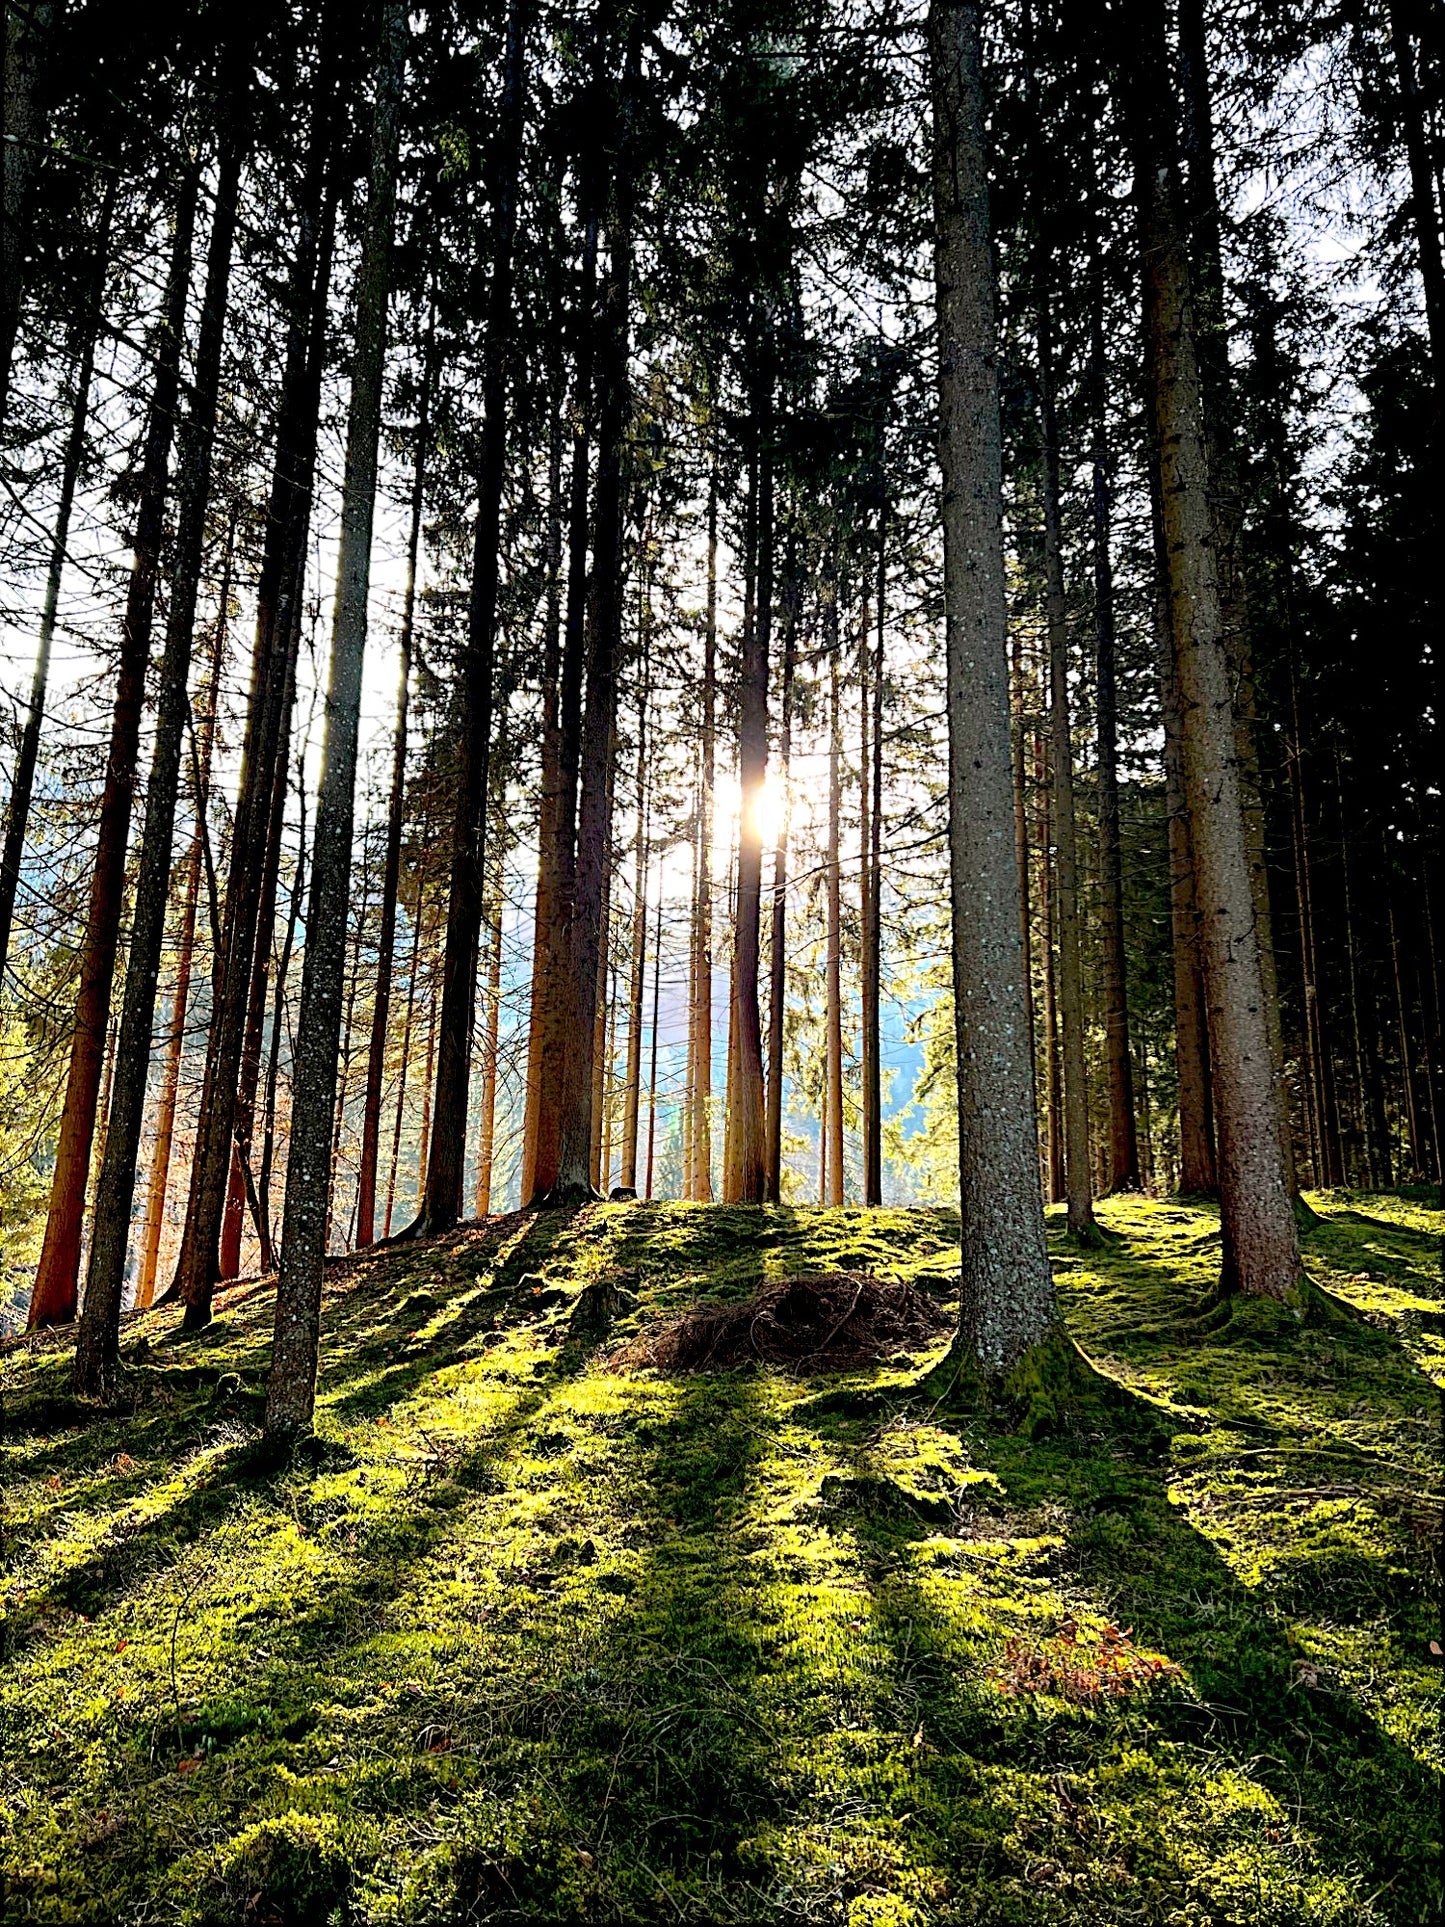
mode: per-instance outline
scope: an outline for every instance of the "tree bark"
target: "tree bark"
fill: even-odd
[[[44,68],[60,8],[50,0],[31,0],[27,6],[12,5],[5,8],[4,131],[3,152],[3,297],[0,301],[0,422],[6,410],[26,259],[30,186],[46,147],[47,119],[43,106]]]
[[[233,1167],[247,1023],[255,1007],[253,992],[273,800],[285,794],[284,750],[312,494],[325,344],[336,181],[323,196],[334,112],[328,81],[329,66],[324,45],[298,211],[298,233],[287,293],[287,343],[257,600],[256,630],[239,789],[233,822],[214,1000],[185,1223],[171,1292],[185,1304],[185,1328],[197,1330],[210,1321],[212,1292],[220,1274],[219,1246]]]
[[[841,942],[840,810],[841,711],[837,584],[834,576],[830,603],[825,619],[829,632],[829,713],[828,812],[826,872],[825,1024],[827,1068],[827,1186],[829,1206],[841,1206],[845,1202]]]
[[[149,1067],[172,859],[173,828],[183,742],[189,715],[188,684],[211,484],[224,333],[236,228],[249,88],[237,72],[228,91],[228,119],[221,131],[218,175],[189,413],[181,430],[175,542],[155,732],[136,882],[124,1000],[117,1044],[117,1061],[96,1198],[84,1304],[78,1330],[73,1379],[77,1393],[95,1395],[111,1391],[119,1354],[119,1322]]]
[[[1058,945],[1058,989],[1063,1049],[1065,1187],[1068,1231],[1078,1239],[1092,1236],[1094,1224],[1080,929],[1078,864],[1069,686],[1069,634],[1062,548],[1060,466],[1049,295],[1042,281],[1038,291],[1037,337],[1039,374],[1039,409],[1043,458],[1044,556],[1047,612]]]
[[[1188,258],[1184,247],[1162,19],[1138,3],[1125,23],[1130,40],[1125,106],[1134,153],[1145,300],[1146,379],[1156,441],[1168,562],[1174,658],[1178,679],[1184,778],[1201,921],[1224,1235],[1226,1288],[1290,1301],[1297,1297],[1302,1277],[1265,999],[1219,578],[1214,517],[1211,508]]]
[[[525,59],[532,0],[511,0],[507,24],[505,65],[490,195],[492,210],[492,268],[483,356],[483,426],[467,643],[457,715],[457,759],[431,1153],[419,1230],[433,1234],[450,1228],[461,1218],[478,952],[485,882],[484,855],[501,550],[501,511],[508,429],[508,373],[519,174],[526,95]]]
[[[228,639],[236,518],[234,509],[226,538],[219,593],[219,606],[196,756],[194,791],[196,828],[184,862],[181,919],[177,943],[177,968],[172,1000],[171,1027],[158,1112],[147,1199],[142,1257],[137,1277],[136,1308],[148,1308],[154,1299],[161,1237],[164,1227],[167,1189],[194,958],[194,943],[203,859],[203,820],[207,807],[221,682]]]
[[[1097,257],[1097,235],[1091,273],[1090,351],[1091,481],[1094,587],[1102,983],[1109,1112],[1107,1183],[1110,1193],[1138,1190],[1140,1177],[1129,1017],[1118,777],[1115,605],[1111,550],[1111,491],[1108,440],[1102,266]]]
[[[863,1203],[872,1207],[882,1205],[881,966],[881,857],[883,684],[885,657],[887,530],[887,509],[880,506],[876,595],[876,644],[870,664],[867,621],[861,643],[863,708],[861,789],[862,803],[862,842],[861,963]]]
[[[156,370],[144,447],[129,584],[85,933],[82,940],[74,1028],[45,1237],[29,1310],[30,1328],[67,1321],[74,1317],[81,1241],[81,1225],[109,1014],[125,879],[126,850],[137,775],[140,724],[160,556],[199,181],[199,162],[188,162],[179,199],[163,312],[157,329]]]
[[[483,1076],[480,1107],[476,1186],[474,1204],[476,1217],[484,1222],[491,1212],[494,1168],[496,1106],[498,1083],[502,948],[504,897],[500,852],[502,811],[496,812],[498,855],[494,867],[494,889],[489,931],[483,1041]]]
[[[405,810],[408,716],[418,556],[425,498],[426,462],[430,432],[430,397],[434,371],[434,302],[423,357],[423,380],[416,429],[403,607],[399,637],[398,691],[382,889],[377,971],[369,1049],[358,1179],[356,1243],[361,1249],[374,1242],[375,1200],[386,1049],[390,1012],[397,904]]]
[[[693,1198],[704,1203],[712,1200],[712,985],[713,951],[712,925],[716,696],[718,479],[715,452],[709,468],[700,794],[701,817],[695,914],[697,965],[697,992],[693,1012]]]
[[[636,1192],[639,1136],[642,1038],[646,948],[646,901],[649,861],[647,774],[647,727],[650,684],[647,662],[644,658],[642,691],[639,704],[637,771],[637,825],[628,1009],[628,1038],[624,1088],[624,1107],[619,1182],[621,1190]]]
[[[786,900],[788,881],[790,801],[789,788],[795,667],[801,586],[796,531],[790,527],[782,605],[783,622],[778,773],[782,793],[772,886],[767,1113],[767,1201],[776,1205],[781,1199],[785,1024],[787,985],[786,932]]]
[[[287,925],[277,966],[263,1108],[263,1141],[257,1184],[260,1207],[260,1267],[264,1276],[275,1271],[275,1255],[271,1229],[270,1197],[275,1144],[275,1121],[281,1033],[284,1019],[287,978],[304,895],[307,847],[305,803],[305,772],[306,754],[304,746],[295,769],[299,815],[296,864],[289,896]]]
[[[102,313],[109,235],[115,189],[112,175],[99,220],[90,290],[75,367],[71,420],[62,461],[61,480],[28,714],[22,732],[7,810],[0,860],[0,984],[7,968],[13,919],[31,805],[35,769],[47,695],[50,660],[61,582],[68,549],[70,521],[80,467],[86,451],[90,397]],[[13,14],[7,15],[7,34],[13,31]]]
[[[949,756],[952,934],[959,1089],[960,1183],[963,1213],[960,1318],[960,1346],[990,1377],[1008,1372],[1051,1335],[1057,1316],[1038,1191],[1013,827],[1002,528],[1001,437],[978,6],[965,0],[934,0],[929,20],[933,118],[933,161]]]
[[[355,773],[383,380],[400,102],[408,39],[408,18],[403,0],[384,0],[378,53],[368,201],[360,272],[324,751],[312,862],[313,878],[297,1036],[280,1268],[265,1426],[268,1437],[285,1443],[310,1429],[314,1410],[327,1213],[329,1135],[335,1094],[352,845]]]

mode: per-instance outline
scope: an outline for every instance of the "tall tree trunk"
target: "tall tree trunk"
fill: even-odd
[[[1023,986],[1028,1028],[1028,1051],[1034,1114],[1038,1112],[1037,1035],[1033,978],[1032,893],[1030,882],[1031,860],[1028,827],[1027,761],[1026,750],[1029,720],[1022,631],[1016,627],[1011,644],[1011,710],[1015,853],[1020,882],[1020,931],[1024,969]]]
[[[1137,1190],[1140,1178],[1129,1018],[1118,778],[1115,606],[1111,551],[1111,491],[1108,440],[1103,274],[1096,237],[1091,273],[1090,346],[1091,484],[1096,664],[1097,778],[1103,1004],[1109,1112],[1107,1183],[1111,1193]]]
[[[496,153],[490,186],[492,271],[483,354],[483,426],[467,643],[457,713],[455,812],[452,828],[432,1148],[419,1230],[434,1233],[450,1228],[461,1216],[478,950],[485,883],[484,852],[500,570],[502,493],[505,480],[513,269],[524,111],[526,37],[532,10],[531,0],[510,0]]]
[[[715,452],[709,467],[700,798],[701,816],[695,914],[697,965],[697,992],[693,1012],[693,1133],[694,1199],[705,1202],[712,1200],[712,979],[713,957],[712,920],[716,697],[718,478]]]
[[[60,8],[51,0],[31,0],[27,6],[9,5],[5,8],[5,48],[3,169],[3,298],[0,302],[0,421],[6,411],[27,251],[30,186],[47,144],[43,71]]]
[[[196,828],[183,865],[182,910],[177,942],[177,968],[172,1000],[171,1026],[156,1124],[145,1219],[145,1232],[135,1300],[137,1308],[147,1308],[154,1299],[186,1029],[203,856],[202,822],[207,808],[221,681],[229,632],[231,587],[237,515],[233,508],[226,539],[219,590],[219,605],[196,755],[194,794]]]
[[[616,678],[623,613],[623,532],[626,436],[631,406],[628,366],[633,259],[633,104],[640,72],[640,22],[634,17],[628,40],[616,164],[607,227],[609,266],[601,309],[593,577],[586,612],[587,674],[578,786],[576,850],[567,938],[569,969],[564,977],[571,1021],[562,1042],[556,1178],[548,1196],[555,1204],[574,1204],[592,1197],[593,1087],[598,968],[603,938],[608,847],[611,749],[616,719]]]
[[[298,200],[297,238],[287,290],[287,340],[257,601],[256,628],[239,789],[233,824],[215,994],[185,1222],[171,1294],[183,1299],[187,1330],[209,1323],[212,1293],[220,1272],[219,1245],[232,1171],[248,1017],[253,1009],[254,971],[278,763],[285,797],[284,740],[298,626],[315,467],[337,180],[325,188],[333,122],[328,45],[323,43],[303,180]]]
[[[736,1200],[761,1203],[767,1192],[767,1151],[759,981],[761,933],[762,829],[759,812],[768,759],[767,720],[774,535],[772,421],[772,376],[766,373],[754,404],[754,433],[757,438],[756,583],[752,621],[744,627],[738,726],[740,808],[734,965],[737,1046],[736,1083],[732,1095]]]
[[[70,521],[80,467],[86,451],[90,399],[98,337],[100,333],[109,237],[115,191],[113,174],[101,212],[90,288],[75,367],[71,420],[62,461],[61,480],[29,707],[21,737],[0,850],[0,984],[5,975],[47,694],[50,660],[62,575],[67,557]],[[7,33],[14,31],[8,24],[15,17],[7,11]],[[7,280],[10,266],[7,226]]]
[[[826,936],[825,969],[827,1086],[828,1204],[839,1207],[844,1203],[844,1148],[842,994],[841,979],[840,772],[841,738],[840,649],[838,629],[837,586],[835,578],[827,620],[829,630],[829,710],[828,815],[826,865]]]
[[[863,719],[860,783],[862,804],[861,866],[862,870],[861,940],[863,1203],[870,1206],[882,1205],[881,963],[881,891],[882,737],[886,610],[887,510],[880,506],[876,595],[876,643],[871,662],[867,619],[861,643]]]
[[[933,160],[950,792],[949,832],[963,1218],[960,1315],[960,1346],[989,1375],[1005,1374],[1050,1335],[1057,1317],[1038,1190],[1014,847],[1002,527],[1001,441],[978,6],[966,0],[934,0],[929,19],[934,151]]]
[[[111,1390],[119,1353],[119,1323],[146,1093],[172,861],[173,830],[183,742],[190,713],[188,691],[196,607],[204,555],[224,335],[237,217],[249,88],[237,72],[230,93],[228,119],[221,131],[219,167],[189,412],[181,430],[175,542],[154,741],[136,880],[125,993],[117,1046],[117,1062],[96,1199],[85,1298],[77,1338],[73,1381],[78,1392],[94,1395]]]
[[[483,1074],[480,1109],[475,1200],[475,1216],[484,1222],[491,1212],[494,1169],[496,1106],[498,1084],[502,949],[504,896],[500,850],[494,865],[494,893],[488,931],[488,950],[483,1039]],[[502,812],[495,815],[500,832]]]
[[[1056,416],[1051,317],[1047,287],[1041,275],[1037,324],[1040,418],[1044,476],[1044,556],[1048,637],[1054,829],[1057,859],[1058,985],[1063,1051],[1065,1182],[1068,1230],[1076,1237],[1089,1238],[1094,1230],[1088,1093],[1087,1089],[1077,847],[1069,686],[1069,635],[1062,548],[1060,459]]]
[[[434,369],[434,301],[428,321],[421,395],[416,426],[404,595],[399,637],[398,691],[383,877],[377,970],[370,1038],[358,1177],[356,1243],[361,1249],[374,1242],[375,1201],[386,1050],[390,1014],[395,930],[405,810],[408,717],[418,557],[425,498],[426,460],[430,435],[430,400]]]
[[[553,931],[557,920],[558,849],[560,792],[559,688],[561,650],[562,419],[565,392],[560,335],[553,330],[549,372],[548,503],[540,731],[540,792],[537,877],[533,928],[532,987],[529,1011],[520,1188],[521,1203],[529,1203],[536,1191],[536,1165],[547,1017],[552,997],[549,972]]]
[[[787,988],[786,913],[791,805],[789,791],[795,666],[801,585],[796,530],[790,526],[782,604],[783,623],[778,770],[781,796],[772,886],[767,1111],[767,1201],[776,1205],[781,1199],[785,1021]]]
[[[639,1133],[642,1042],[641,1036],[645,980],[647,883],[650,857],[648,829],[647,764],[647,727],[650,684],[646,659],[639,708],[637,770],[637,819],[628,1011],[628,1038],[624,1088],[624,1106],[619,1184],[624,1191],[636,1192]]]
[[[401,1059],[398,1071],[397,1090],[382,1235],[384,1240],[390,1237],[395,1198],[413,1033],[422,922],[422,888],[418,877],[417,902],[412,924],[412,945],[402,1032]]]
[[[1402,0],[1388,0],[1388,16],[1400,98],[1401,122],[1411,186],[1411,210],[1433,362],[1437,411],[1445,400],[1445,268],[1442,264],[1439,215],[1429,157],[1429,143],[1413,45]]]
[[[1125,106],[1134,153],[1144,279],[1147,379],[1161,483],[1185,784],[1202,931],[1227,1287],[1284,1300],[1298,1296],[1302,1275],[1285,1155],[1250,863],[1211,504],[1189,272],[1182,231],[1163,22],[1138,0],[1124,25],[1130,41]]]
[[[404,0],[384,0],[380,28],[368,201],[360,269],[324,751],[312,862],[313,877],[296,1043],[290,1140],[271,1370],[265,1419],[267,1436],[283,1442],[309,1430],[314,1410],[328,1198],[328,1143],[335,1093],[353,830],[354,788],[382,395],[400,105],[409,24]]]
[[[660,992],[662,968],[663,904],[660,882],[655,933],[653,991],[651,1019],[647,1154],[643,1197],[651,1201],[654,1190],[660,1011]]]
[[[306,751],[304,746],[297,763],[296,782],[299,815],[296,864],[289,896],[287,924],[278,961],[264,1096],[262,1149],[257,1184],[260,1205],[259,1262],[263,1276],[275,1271],[275,1256],[271,1228],[271,1183],[274,1159],[276,1106],[281,1034],[285,1012],[287,979],[304,895],[307,846],[305,803],[305,775]]]
[[[1040,941],[1042,971],[1045,1066],[1047,1194],[1051,1204],[1065,1201],[1063,1078],[1059,1033],[1054,909],[1053,816],[1047,741],[1041,727],[1035,734],[1034,751],[1039,879]]]
[[[192,160],[183,175],[163,311],[157,331],[155,374],[143,455],[128,592],[85,933],[82,940],[74,1028],[45,1238],[29,1311],[30,1327],[66,1322],[74,1316],[81,1241],[81,1225],[109,1014],[125,880],[126,852],[137,772],[140,724],[160,556],[199,181],[199,162]]]

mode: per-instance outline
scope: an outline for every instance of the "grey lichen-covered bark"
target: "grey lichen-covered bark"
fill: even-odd
[[[1157,450],[1184,777],[1200,925],[1216,1123],[1218,1174],[1225,1244],[1225,1283],[1244,1292],[1294,1300],[1303,1278],[1287,1173],[1279,1093],[1274,1070],[1248,845],[1209,479],[1188,259],[1183,228],[1162,23],[1143,4],[1133,7],[1125,101],[1134,153],[1145,296],[1146,380]]]
[[[313,852],[313,877],[295,1055],[291,1128],[272,1358],[265,1424],[268,1438],[283,1443],[310,1429],[314,1408],[330,1170],[330,1140],[336,1093],[352,844],[359,713],[367,617],[397,161],[398,121],[408,41],[407,9],[401,0],[386,0],[381,19],[365,233],[360,270],[323,762]]]
[[[980,53],[980,7],[957,0],[936,0],[929,17],[934,127],[934,181],[949,746],[953,953],[958,1054],[962,1220],[961,1346],[989,1377],[1007,1373],[1050,1336],[1056,1312],[1039,1193],[1024,982],[1010,753],[1001,505],[1001,443]]]

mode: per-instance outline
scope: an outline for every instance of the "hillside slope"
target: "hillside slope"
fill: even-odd
[[[572,1218],[513,1218],[335,1269],[328,1294],[320,1432],[309,1454],[279,1472],[259,1458],[256,1417],[271,1314],[265,1287],[236,1287],[199,1341],[159,1310],[128,1326],[125,1414],[102,1416],[68,1399],[64,1339],[12,1345],[3,1356],[6,1411],[5,1919],[20,1922],[823,1922],[872,1927],[933,1923],[1404,1923],[1436,1918],[1439,1892],[1439,1631],[1431,1603],[1439,1522],[1440,1213],[1408,1199],[1337,1197],[1307,1241],[1311,1269],[1368,1315],[1301,1327],[1261,1306],[1221,1322],[1196,1310],[1219,1259],[1217,1219],[1183,1204],[1114,1200],[1105,1251],[1054,1250],[1070,1328],[1089,1355],[1139,1397],[1087,1401],[1060,1435],[1029,1441],[924,1397],[925,1351],[822,1379],[763,1369],[676,1376],[613,1369],[620,1344],[693,1301],[743,1299],[765,1278],[870,1270],[946,1299],[956,1280],[956,1221],[944,1212],[604,1206]]]

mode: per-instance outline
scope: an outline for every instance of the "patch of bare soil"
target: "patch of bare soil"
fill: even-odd
[[[744,1303],[699,1306],[641,1332],[609,1360],[614,1369],[625,1371],[649,1367],[672,1374],[730,1370],[754,1364],[775,1364],[800,1375],[843,1371],[875,1364],[936,1340],[953,1326],[951,1311],[910,1284],[855,1271],[769,1281]]]

